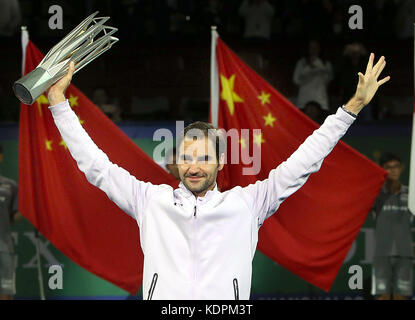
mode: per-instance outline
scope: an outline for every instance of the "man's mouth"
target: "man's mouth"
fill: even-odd
[[[200,176],[188,176],[187,179],[194,182],[199,181],[204,177]]]

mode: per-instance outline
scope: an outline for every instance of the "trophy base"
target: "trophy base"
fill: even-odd
[[[38,67],[18,80],[13,84],[13,90],[17,98],[23,103],[28,105],[32,105],[41,94],[45,92],[52,84],[58,80],[50,76],[48,72],[44,68]]]
[[[13,90],[17,98],[23,103],[27,105],[32,105],[34,102],[34,100],[29,90],[23,85],[21,83],[15,82],[13,85]]]

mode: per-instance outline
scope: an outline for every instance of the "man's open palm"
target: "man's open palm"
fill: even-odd
[[[371,100],[380,86],[390,80],[390,75],[378,81],[378,78],[383,70],[386,64],[385,57],[383,56],[379,59],[375,66],[373,66],[374,59],[374,55],[375,54],[371,53],[367,66],[366,71],[364,75],[360,72],[358,73],[359,77],[359,80],[355,96],[363,105],[367,105]]]

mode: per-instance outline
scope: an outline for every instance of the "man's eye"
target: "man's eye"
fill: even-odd
[[[207,156],[202,157],[198,158],[198,161],[201,162],[209,162],[211,159],[211,157],[207,155]]]

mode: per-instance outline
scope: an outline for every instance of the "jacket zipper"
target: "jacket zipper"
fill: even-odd
[[[153,294],[156,284],[158,278],[158,274],[156,273],[154,273],[153,277],[149,291],[147,300],[151,300],[153,295]]]
[[[193,284],[194,289],[193,290],[195,290],[195,286],[197,282],[197,258],[196,254],[197,234],[196,222],[197,208],[195,204],[194,208],[194,212],[193,216],[194,220],[194,224],[193,228],[194,234],[194,272],[193,276],[194,286]],[[193,295],[195,295],[195,292],[193,291]],[[196,294],[197,296],[197,293]]]
[[[233,284],[234,290],[235,300],[239,300],[239,292],[238,281],[235,277],[233,280]]]

